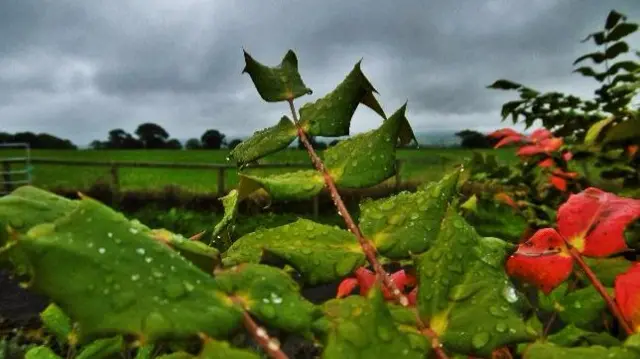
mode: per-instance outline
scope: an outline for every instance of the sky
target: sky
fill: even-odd
[[[516,94],[485,88],[498,78],[506,78],[543,91],[557,90],[590,98],[597,83],[573,73],[573,59],[595,48],[580,42],[586,35],[601,28],[611,8],[627,14],[632,21],[640,22],[640,0],[409,0],[397,1],[331,0],[313,1],[291,0],[93,0],[0,0],[0,132],[47,132],[84,146],[96,139],[105,140],[110,129],[121,128],[131,133],[142,122],[157,122],[176,138],[198,137],[207,129],[218,129],[229,138],[251,135],[252,131],[275,124],[288,110],[287,103],[266,103],[260,98],[248,75],[241,73],[244,66],[243,49],[265,65],[277,65],[289,48],[296,52],[303,81],[315,92],[296,101],[298,107],[331,91],[361,58],[363,71],[379,92],[378,99],[387,113],[392,113],[408,100],[407,117],[416,132],[435,132],[468,129],[488,131],[511,123],[500,123],[500,104],[515,98]],[[382,120],[366,107],[360,105],[352,121],[351,134],[377,127]],[[632,48],[640,49],[640,34],[628,40]]]

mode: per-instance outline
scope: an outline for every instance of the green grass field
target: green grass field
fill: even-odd
[[[232,164],[226,160],[229,150],[199,151],[137,150],[107,151],[86,150],[76,151],[50,150],[32,150],[31,154],[32,158],[48,158],[68,160],[109,161],[148,161],[152,162],[228,164]],[[121,168],[119,174],[120,187],[125,190],[154,190],[169,185],[174,185],[193,192],[215,192],[217,187],[217,171],[202,169],[164,169],[142,168]],[[445,170],[471,156],[473,151],[465,149],[424,148],[416,150],[400,149],[397,153],[397,158],[406,161],[400,172],[401,180],[424,182],[439,179]],[[109,167],[69,166],[62,165],[34,164],[33,169],[32,184],[47,189],[61,188],[77,190],[83,190],[100,181],[108,183],[110,179]],[[311,163],[305,151],[289,149],[264,158],[260,162],[277,163]],[[513,161],[515,157],[513,149],[487,150],[478,151],[495,153],[501,161]],[[229,189],[235,186],[238,178],[235,169],[225,171],[225,187]],[[24,152],[12,150],[0,150],[0,162],[3,158],[24,156]],[[269,169],[251,169],[253,174],[262,174],[295,170],[283,168]],[[12,170],[20,170],[20,166],[14,165]]]

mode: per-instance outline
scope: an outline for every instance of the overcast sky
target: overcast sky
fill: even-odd
[[[243,69],[242,47],[266,65],[276,65],[289,48],[297,53],[303,79],[315,94],[298,99],[298,105],[321,96],[335,87],[361,58],[364,71],[378,91],[383,108],[390,114],[408,99],[408,117],[416,132],[464,129],[489,130],[500,126],[500,104],[516,95],[484,88],[495,80],[503,77],[544,90],[559,90],[590,97],[595,83],[571,73],[573,60],[593,47],[579,42],[587,34],[600,28],[611,7],[628,14],[633,21],[640,21],[640,0],[425,0],[421,1],[307,0],[0,0],[0,131],[48,132],[83,145],[94,139],[105,139],[110,129],[121,128],[132,133],[138,124],[149,121],[162,125],[175,138],[199,137],[207,128],[216,128],[231,137],[246,135],[275,123],[289,109],[285,103],[263,103]],[[376,127],[381,121],[371,110],[360,106],[351,128],[352,133]],[[630,40],[631,47],[640,48],[639,34]]]

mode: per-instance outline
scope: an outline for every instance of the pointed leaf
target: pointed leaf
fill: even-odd
[[[516,211],[510,205],[500,202],[495,201],[479,200],[476,211],[468,213],[465,218],[476,230],[481,236],[501,238],[510,242],[515,243],[519,242],[528,226],[526,219]],[[503,193],[501,197],[507,195]]]
[[[326,302],[323,307],[324,312],[329,322],[329,329],[324,338],[325,346],[322,357],[327,359],[338,358],[391,358],[395,357],[410,358],[424,358],[427,354],[424,347],[417,347],[407,334],[398,329],[388,308],[385,304],[379,287],[375,287],[367,297],[353,296],[343,299],[336,299]]]
[[[607,57],[605,53],[599,52],[595,52],[593,53],[586,54],[582,56],[581,56],[575,60],[573,64],[575,65],[587,59],[591,59],[594,63],[599,64],[605,61]]]
[[[619,55],[625,53],[629,51],[629,48],[628,44],[622,41],[619,41],[608,47],[605,53],[606,58],[609,59],[613,59]]]
[[[284,261],[300,273],[306,282],[311,285],[331,282],[347,276],[364,263],[365,258],[355,237],[351,233],[336,227],[319,224],[303,218],[293,223],[278,227],[262,230],[243,236],[232,245],[224,255],[222,264],[229,266],[244,263],[257,263],[261,261],[264,252],[269,255],[274,256]]]
[[[584,76],[593,77],[597,77],[597,73],[590,67],[581,67],[576,69],[572,72],[577,72],[583,75]]]
[[[595,144],[596,140],[604,128],[612,122],[614,121],[615,117],[611,116],[611,117],[606,118],[597,122],[590,127],[585,136],[584,141],[585,144],[590,145]]]
[[[622,23],[617,26],[608,34],[606,38],[607,42],[612,42],[617,41],[635,32],[638,28],[638,24],[632,23]]]
[[[191,240],[163,229],[156,229],[148,231],[148,234],[153,238],[166,243],[179,253],[180,255],[194,264],[199,268],[207,273],[211,273],[215,267],[217,267],[220,262],[220,254],[219,250],[196,240]]]
[[[238,165],[242,165],[256,160],[287,147],[297,136],[297,130],[294,124],[287,116],[283,116],[277,125],[257,131],[248,139],[243,141],[230,152],[230,157],[237,161]]]
[[[395,173],[395,159],[396,145],[402,129],[406,129],[408,123],[405,115],[406,105],[404,105],[382,124],[380,128],[351,137],[326,150],[324,155],[326,167],[338,186],[352,188],[358,188],[369,187],[380,183]],[[406,137],[413,137],[412,133]]]
[[[203,332],[213,336],[225,335],[240,324],[241,313],[217,287],[213,279],[162,243],[154,239],[120,214],[94,200],[85,197],[74,211],[52,223],[44,223],[33,228],[27,233],[8,243],[4,249],[13,261],[19,274],[30,275],[30,288],[49,297],[80,326],[80,334],[84,337],[113,333],[132,334],[142,337],[149,342],[165,337],[183,337]]]
[[[223,202],[224,212],[223,217],[217,225],[214,228],[211,236],[213,240],[219,239],[223,231],[231,229],[235,222],[238,210],[238,204],[250,194],[260,188],[259,184],[251,180],[249,180],[241,176],[237,187],[221,198],[219,199]]]
[[[0,197],[0,222],[10,226],[14,230],[23,233],[27,231],[32,227],[38,224],[52,221],[74,210],[77,206],[78,202],[49,192],[32,186],[24,186],[15,190],[8,195]]]
[[[611,10],[606,19],[605,24],[605,28],[606,30],[610,30],[616,26],[619,22],[621,19],[625,19],[624,15],[614,10]]]
[[[563,322],[572,324],[580,328],[590,330],[597,330],[602,329],[602,314],[606,309],[606,304],[601,296],[592,285],[585,288],[573,291],[558,300],[556,307],[560,317]],[[607,289],[610,294],[613,294],[613,289]]]
[[[261,177],[261,176],[240,173],[241,180],[246,181],[247,184],[253,187],[261,187],[265,189],[274,200],[300,200],[312,198],[322,190],[325,184],[324,178],[321,173],[315,170],[301,170],[299,171],[289,172]]]
[[[508,80],[501,79],[496,81],[492,84],[486,87],[493,89],[508,90],[520,89],[523,85]]]
[[[45,346],[37,346],[29,349],[25,355],[24,359],[63,359],[56,354],[49,348]],[[5,355],[2,352],[1,354]]]
[[[50,304],[44,311],[39,314],[44,327],[50,332],[54,334],[59,343],[64,344],[68,342],[73,329],[71,320],[59,307],[54,304]]]
[[[636,117],[623,122],[621,122],[614,126],[608,131],[603,140],[603,144],[614,142],[631,140],[640,138],[640,117]]]
[[[281,63],[275,67],[269,67],[262,64],[253,59],[246,51],[244,52],[245,62],[245,67],[242,73],[248,73],[261,97],[268,102],[273,102],[284,101],[294,99],[304,95],[312,93],[311,89],[307,88],[303,81],[298,71],[298,61],[294,52],[289,50],[284,57]]]
[[[595,44],[599,46],[605,43],[605,33],[602,31],[597,31],[599,32],[592,33],[588,35],[585,39],[581,40],[581,42],[585,42],[592,38],[593,38]]]
[[[640,216],[640,200],[620,197],[593,187],[590,187],[578,194],[572,194],[569,198],[558,210],[558,231],[563,236],[578,250],[586,256],[603,257],[626,250],[627,246],[624,237],[624,230],[627,225]]]
[[[564,242],[558,233],[554,229],[546,228],[537,231],[530,239],[519,245],[517,251],[507,260],[506,267],[507,272],[510,276],[520,278],[535,285],[547,295],[556,287],[566,280],[571,273],[573,265],[573,260],[567,251]]]
[[[460,172],[458,170],[446,176],[441,181],[431,183],[424,189],[414,193],[404,192],[388,198],[366,201],[360,204],[360,227],[364,235],[375,243],[377,250],[384,256],[395,259],[408,258],[410,254],[418,254],[424,252],[433,244],[439,233],[441,222],[456,192],[456,187]]]
[[[244,263],[216,275],[216,282],[226,293],[239,299],[250,313],[270,326],[291,332],[304,333],[308,332],[317,315],[317,310],[314,305],[303,298],[300,293],[299,285],[287,274],[278,268],[258,264]]]
[[[117,335],[117,337],[102,339],[97,340],[85,346],[78,354],[74,359],[107,359],[113,357],[113,355],[121,353],[125,349],[124,341],[123,337]]]
[[[300,116],[301,126],[305,129],[307,133],[313,136],[322,136],[331,137],[348,135],[350,126],[351,119],[359,103],[367,105],[383,118],[386,118],[383,110],[373,95],[376,91],[364,74],[363,75],[359,61],[353,69],[339,85],[331,92],[320,99],[313,103],[307,103],[300,108]]]
[[[456,213],[455,208],[450,208],[444,220],[437,240],[429,251],[417,257],[416,262],[419,274],[418,307],[420,314],[439,336],[446,349],[470,355],[489,356],[494,349],[507,345],[529,340],[535,335],[528,332],[525,323],[518,310],[522,300],[508,279],[503,269],[508,244],[498,239],[479,236],[470,225]]]

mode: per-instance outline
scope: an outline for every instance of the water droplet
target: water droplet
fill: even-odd
[[[461,284],[453,286],[449,291],[448,296],[450,300],[455,301],[459,301],[467,299],[480,290],[486,284],[481,282],[470,284]]]
[[[419,218],[420,216],[419,214],[414,212],[414,214],[413,212],[410,216],[410,218],[413,220],[415,220]]]
[[[176,299],[181,297],[186,294],[186,290],[183,284],[178,282],[171,282],[166,284],[164,288],[164,292],[168,298],[172,299]]]
[[[497,323],[495,328],[497,332],[502,333],[503,333],[507,330],[508,326],[504,323],[502,322],[498,322],[500,323]]]
[[[158,312],[150,312],[145,318],[142,323],[143,329],[145,333],[156,333],[161,334],[169,333],[172,329],[172,323],[164,316]]]
[[[387,327],[383,326],[378,326],[377,329],[377,334],[379,338],[383,341],[387,342],[391,341],[392,337],[391,332]]]
[[[112,305],[115,310],[119,311],[126,308],[135,303],[136,295],[132,292],[117,292],[112,297]]]
[[[306,255],[312,254],[314,252],[309,248],[305,247],[300,250],[301,252],[302,253]]]
[[[394,200],[389,200],[384,202],[378,207],[381,208],[383,210],[387,211],[393,209],[393,208],[395,205],[396,204],[392,201]]]
[[[514,303],[518,301],[518,296],[514,287],[509,284],[507,284],[503,289],[502,294],[505,299],[510,303]]]
[[[113,237],[113,233],[109,232],[107,234],[109,238],[112,238]]]
[[[357,264],[359,260],[358,256],[351,255],[347,255],[338,261],[335,265],[335,271],[338,276],[345,276],[349,274]]]
[[[483,347],[489,342],[491,335],[487,332],[480,332],[473,335],[472,339],[472,343],[473,347],[477,349],[481,349]]]
[[[442,255],[444,253],[438,248],[434,248],[436,249],[432,249],[430,254],[432,259],[437,261]]]
[[[137,253],[140,255],[144,255],[146,253],[144,248],[137,248],[136,250],[136,254]]]
[[[106,253],[106,249],[102,247],[101,246],[98,250],[99,253],[102,254]]]
[[[190,283],[185,281],[184,284],[183,282],[186,291],[188,292],[192,292],[194,289],[195,288],[194,285]]]
[[[276,314],[276,311],[273,306],[269,305],[263,305],[260,307],[260,311],[262,315],[268,319],[272,319],[275,318]]]
[[[505,318],[506,317],[506,313],[502,310],[496,306],[490,306],[489,311],[493,316],[501,318]]]
[[[153,260],[153,258],[151,257],[146,257],[145,260],[146,263],[151,263]]]
[[[139,232],[138,229],[134,228],[131,228],[129,229],[130,233],[135,234],[137,234]]]
[[[140,275],[138,274],[133,274],[132,276],[131,274],[131,279],[132,281],[136,281],[140,279]]]
[[[358,327],[355,323],[346,321],[342,323],[338,326],[337,331],[339,336],[355,345],[356,347],[361,348],[365,347],[368,343],[368,339],[365,331]]]
[[[582,304],[580,302],[576,301],[573,306],[574,306],[574,308],[578,309],[582,308]]]

